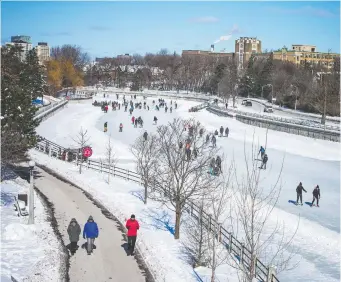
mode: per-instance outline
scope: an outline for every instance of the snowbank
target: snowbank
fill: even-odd
[[[27,225],[28,217],[18,217],[17,213],[14,209],[14,197],[19,193],[28,193],[29,185],[25,180],[12,175],[11,179],[1,182],[1,270],[1,282],[11,281],[11,276],[20,281],[44,282],[47,281],[60,281],[61,258],[64,256],[60,244],[56,238],[48,218],[48,216],[39,196],[35,193],[35,225]]]

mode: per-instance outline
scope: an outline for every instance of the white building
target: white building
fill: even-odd
[[[43,42],[38,42],[38,45],[35,47],[39,61],[40,64],[42,64],[50,59],[50,48],[47,43]]]
[[[21,42],[17,41],[19,42],[14,42],[6,43],[6,45],[17,46],[21,47],[20,59],[21,61],[25,61],[26,59],[26,55],[28,52],[28,51],[32,50],[32,44],[30,43],[25,42]]]

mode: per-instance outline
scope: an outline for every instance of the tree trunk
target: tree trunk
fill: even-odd
[[[144,204],[147,204],[148,190],[148,184],[146,180],[144,184],[145,191],[144,200]]]
[[[178,201],[176,204],[176,212],[175,229],[174,238],[177,239],[181,238],[180,237],[180,225],[181,213],[180,204]]]
[[[212,257],[211,274],[211,282],[214,282],[215,280],[216,261],[216,257],[215,240],[215,232],[214,232],[212,240],[213,240],[212,253]]]

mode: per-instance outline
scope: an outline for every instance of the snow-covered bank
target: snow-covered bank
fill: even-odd
[[[39,282],[52,281],[62,281],[65,274],[61,273],[64,266],[62,262],[66,260],[61,244],[56,237],[50,222],[50,217],[47,210],[38,194],[35,193],[35,225],[27,225],[28,217],[18,217],[17,213],[14,209],[14,197],[19,193],[28,193],[29,188],[29,184],[24,180],[12,173],[10,178],[1,183],[1,275],[1,282],[11,281],[11,276],[20,281],[35,281]]]

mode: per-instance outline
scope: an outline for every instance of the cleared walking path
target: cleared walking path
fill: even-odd
[[[128,256],[122,246],[125,242],[121,231],[116,227],[116,223],[112,220],[107,218],[98,207],[93,204],[85,195],[81,190],[52,176],[40,168],[36,168],[37,172],[37,176],[35,180],[35,185],[48,199],[54,205],[55,211],[55,217],[57,221],[59,231],[63,238],[65,245],[69,244],[69,238],[67,232],[67,227],[72,217],[76,218],[82,229],[88,218],[91,214],[97,223],[99,228],[99,236],[95,241],[96,248],[92,255],[87,255],[86,250],[81,247],[85,242],[81,235],[79,243],[78,241],[79,248],[75,255],[70,258],[70,269],[69,273],[71,282],[105,282],[109,281],[122,282],[140,282],[147,281],[134,257]]]

